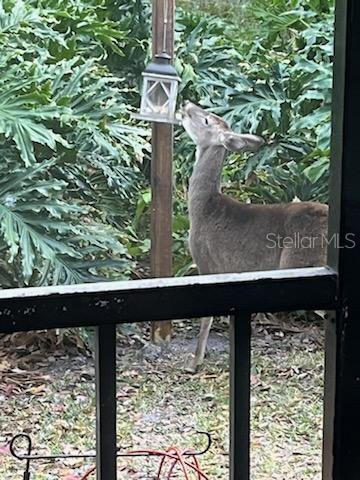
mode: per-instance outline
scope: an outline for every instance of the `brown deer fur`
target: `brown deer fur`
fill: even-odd
[[[190,223],[190,235],[189,239],[191,254],[200,274],[228,273],[301,267],[318,266],[326,264],[326,242],[328,207],[324,204],[309,202],[265,205],[257,204],[243,204],[221,193],[221,174],[224,161],[228,151],[255,151],[264,144],[263,139],[255,135],[234,133],[223,119],[189,102],[183,108],[183,126],[196,145],[196,160],[189,185],[188,200]],[[202,319],[199,339],[195,357],[189,369],[195,369],[203,362],[212,319]]]

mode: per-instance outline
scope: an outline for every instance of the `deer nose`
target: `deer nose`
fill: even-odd
[[[189,101],[185,101],[185,102],[182,106],[182,112],[187,114],[189,115],[191,107],[192,107],[192,103]]]

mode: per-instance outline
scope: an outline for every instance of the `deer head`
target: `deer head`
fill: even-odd
[[[250,134],[238,134],[232,131],[228,123],[218,116],[212,113],[206,111],[200,107],[188,101],[182,108],[183,118],[182,122],[183,126],[196,145],[202,148],[207,148],[213,146],[222,146],[227,150],[232,152],[255,151],[264,144],[264,140],[258,136]]]

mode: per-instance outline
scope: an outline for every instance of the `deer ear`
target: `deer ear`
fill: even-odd
[[[255,135],[249,134],[238,134],[231,132],[224,132],[220,134],[219,140],[221,144],[228,150],[233,152],[250,151],[254,152],[260,148],[265,142],[261,137]]]

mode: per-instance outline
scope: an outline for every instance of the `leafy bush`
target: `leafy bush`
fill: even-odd
[[[183,97],[197,102],[225,118],[236,131],[257,133],[267,139],[267,145],[256,154],[251,156],[230,155],[224,170],[224,190],[243,201],[266,203],[293,201],[293,199],[327,201],[330,146],[330,123],[332,74],[333,2],[318,0],[254,0],[244,5],[241,18],[235,15],[228,17],[228,10],[224,9],[224,17],[209,15],[193,8],[178,11],[177,23],[178,37],[177,67],[182,77],[181,93]],[[194,150],[185,134],[178,133],[176,146],[178,195],[182,201],[177,202],[176,216],[186,216],[184,189],[184,184],[190,175],[194,159]],[[182,249],[185,258],[186,246],[185,242]]]
[[[127,228],[133,198],[141,185],[140,164],[148,146],[144,138],[147,132],[129,123],[125,89],[122,79],[114,76],[104,64],[110,50],[122,55],[122,43],[128,32],[119,30],[118,25],[108,19],[103,1],[76,2],[71,0],[65,2],[57,0],[23,2],[19,1],[0,1],[0,146],[2,161],[0,165],[0,246],[4,259],[0,266],[1,284],[5,286],[30,284],[69,283],[94,280],[100,278],[128,276],[133,267],[133,261],[127,250],[128,237]]]
[[[332,67],[333,9],[321,8],[322,2],[294,1],[292,11],[282,10],[290,2],[278,1],[274,14],[257,2],[251,7],[251,13],[259,25],[256,36],[244,41],[236,30],[236,26],[210,16],[197,17],[188,12],[179,19],[183,36],[179,53],[184,62],[185,84],[185,95],[197,99],[203,105],[228,120],[235,130],[257,133],[267,138],[268,145],[248,160],[237,158],[242,172],[240,179],[245,182],[251,176],[258,179],[256,188],[248,188],[248,198],[254,201],[290,201],[294,195],[303,200],[326,200],[329,156]],[[282,181],[291,174],[293,188],[284,192]],[[251,38],[246,30],[244,38]]]
[[[149,131],[130,122],[129,113],[138,103],[140,75],[150,55],[150,22],[151,2],[147,0],[0,0],[0,240],[0,281],[2,286],[40,285],[128,277],[134,274],[137,259],[146,260],[149,250]],[[224,170],[225,190],[244,201],[261,202],[291,201],[295,197],[305,200],[327,200],[332,67],[333,3],[325,0],[267,0],[208,2],[183,0],[177,11],[176,34],[177,68],[182,77],[181,98],[198,102],[226,118],[235,130],[256,132],[267,138],[268,144],[254,156],[231,155]],[[193,267],[187,249],[187,225],[186,190],[194,159],[194,148],[182,129],[176,131],[174,222],[174,274],[190,273]]]

